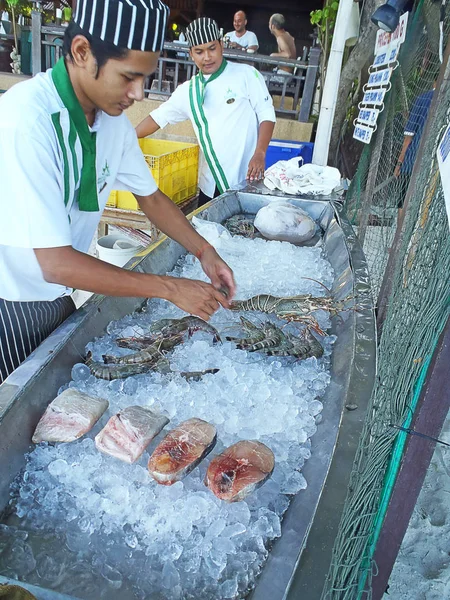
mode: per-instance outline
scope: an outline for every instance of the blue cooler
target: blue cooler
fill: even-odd
[[[311,163],[313,153],[314,143],[310,142],[300,142],[285,140],[274,139],[270,141],[266,154],[265,168],[266,169],[275,163],[281,160],[289,160],[295,157],[303,157],[303,164]]]

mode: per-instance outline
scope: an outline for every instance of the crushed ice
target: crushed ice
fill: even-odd
[[[241,597],[253,586],[273,540],[281,535],[281,519],[289,504],[289,498],[307,486],[300,469],[310,456],[310,441],[321,419],[321,399],[329,382],[329,358],[334,337],[324,339],[325,357],[300,361],[266,357],[236,349],[231,342],[213,345],[210,335],[199,332],[175,349],[170,359],[173,370],[199,370],[218,367],[220,371],[197,382],[188,382],[177,375],[170,377],[152,373],[109,382],[95,379],[84,364],[74,365],[70,387],[109,399],[110,409],[84,439],[69,444],[41,445],[29,452],[24,478],[15,485],[15,516],[0,531],[0,572],[83,598],[113,598],[120,588],[120,599],[221,599]],[[237,300],[267,292],[278,296],[305,293],[324,295],[326,290],[309,276],[331,288],[334,273],[321,248],[302,248],[286,243],[222,236],[214,241],[220,254],[234,271],[238,287]],[[277,463],[271,479],[245,501],[233,504],[222,503],[204,486],[203,479],[210,459],[240,439],[257,439],[271,447]],[[217,448],[187,478],[169,487],[159,486],[146,471],[148,456],[168,430],[190,417],[205,419],[218,427]],[[97,451],[92,440],[113,413],[132,404],[160,409],[172,420],[137,463],[130,466]],[[87,345],[97,361],[103,354],[127,353],[113,344],[116,337],[143,334],[156,319],[182,316],[180,309],[164,301],[151,300],[142,313],[130,315],[108,325],[108,334]],[[236,334],[239,314],[220,309],[211,322],[223,336]],[[175,267],[173,275],[207,280],[198,261],[189,255]],[[330,326],[327,313],[315,313],[323,329]],[[245,313],[252,320],[271,318],[261,313]]]

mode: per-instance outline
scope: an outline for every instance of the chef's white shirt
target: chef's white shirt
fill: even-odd
[[[74,167],[75,160],[68,151],[70,171],[64,180],[64,157],[50,116],[58,112],[66,141],[69,121],[67,111],[54,86],[50,70],[27,81],[17,84],[0,98],[0,298],[13,301],[52,300],[72,292],[70,288],[45,281],[33,249],[69,246],[86,253],[93,238],[111,189],[125,190],[144,196],[155,192],[157,187],[138,144],[135,131],[125,114],[113,118],[99,110],[90,132],[96,132],[96,167],[99,211],[93,212],[80,211],[77,201],[82,163],[82,150],[78,137],[74,145],[78,168]],[[69,182],[70,188],[68,204],[64,205],[64,191]]]
[[[246,49],[249,47],[256,46],[258,50],[259,45],[257,37],[253,32],[247,30],[243,36],[239,37],[234,30],[226,34],[226,37],[228,37],[230,42],[239,44],[241,46]]]
[[[245,180],[249,164],[257,145],[259,126],[263,121],[276,121],[272,100],[262,75],[254,68],[248,65],[227,62],[225,70],[215,79],[206,85],[203,108],[208,124],[209,133],[215,153],[227,179],[230,189]],[[189,119],[193,122],[193,115],[190,104],[189,95],[190,80],[177,87],[169,99],[149,114],[160,128]],[[216,185],[214,178],[202,152],[199,169],[199,187],[208,197],[213,197]]]

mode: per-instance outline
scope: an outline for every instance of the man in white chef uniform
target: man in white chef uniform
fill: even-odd
[[[145,79],[155,70],[163,43],[169,8],[158,0],[137,0],[98,2],[78,0],[74,16],[65,33],[62,59],[51,69],[11,88],[0,101],[0,384],[75,308],[70,295],[74,288],[107,295],[167,299],[186,311],[207,319],[222,305],[229,305],[219,288],[228,288],[230,300],[235,288],[232,272],[215,251],[194,229],[173,202],[158,189],[140,151],[135,132],[124,112],[134,101],[143,99]],[[126,271],[87,254],[111,189],[131,190],[148,217],[155,225],[197,256],[212,283]]]
[[[217,23],[210,18],[201,18],[192,22],[185,31],[190,50],[190,55],[200,72],[178,87],[171,97],[139,124],[136,129],[139,138],[145,137],[166,126],[189,119],[193,125],[201,150],[201,162],[199,170],[200,206],[228,189],[233,189],[247,178],[251,181],[261,179],[265,169],[265,156],[273,131],[276,118],[272,101],[263,78],[256,69],[248,65],[225,61],[223,57],[223,47]]]

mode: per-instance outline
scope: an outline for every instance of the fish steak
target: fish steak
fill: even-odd
[[[205,483],[210,490],[220,499],[229,502],[241,501],[264,483],[270,476],[274,468],[275,461],[273,452],[263,443],[253,440],[243,440],[229,447],[211,461],[206,474]]]
[[[71,442],[81,437],[91,429],[109,406],[109,402],[104,399],[90,396],[75,389],[67,389],[57,396],[49,405],[38,423],[32,438],[35,444],[45,441],[50,442]]]
[[[165,485],[171,485],[185,477],[206,457],[216,444],[217,436],[216,428],[211,424],[199,418],[192,418],[183,422],[167,434],[153,452],[149,460],[148,469],[153,478],[159,483]]]
[[[138,460],[145,450],[148,445],[170,420],[160,413],[155,412],[147,408],[139,406],[130,406],[110,418],[105,427],[99,432],[95,438],[95,442],[97,449],[106,454],[108,454],[130,464]]]

